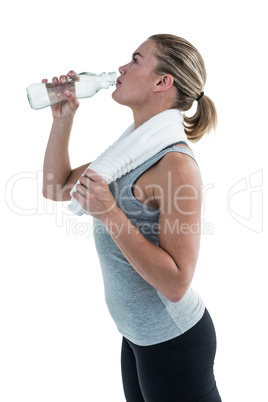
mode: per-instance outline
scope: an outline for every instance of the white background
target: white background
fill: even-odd
[[[217,133],[192,146],[201,168],[205,190],[202,247],[193,286],[203,298],[213,318],[218,336],[218,350],[215,365],[217,383],[224,402],[267,401],[267,283],[267,242],[266,205],[267,153],[267,33],[266,6],[264,1],[148,1],[125,2],[47,1],[42,3],[27,0],[5,3],[1,10],[1,181],[1,237],[0,318],[0,402],[19,402],[124,401],[120,373],[120,350],[121,338],[105,307],[101,273],[91,233],[91,218],[74,216],[68,213],[65,205],[44,200],[41,193],[43,157],[51,125],[51,114],[49,108],[34,112],[29,106],[25,90],[28,85],[71,70],[96,72],[113,71],[130,60],[132,52],[150,35],[165,32],[184,37],[196,46],[205,59],[208,77],[204,92],[213,99],[218,109],[219,121]],[[73,168],[91,161],[131,123],[132,116],[129,110],[114,103],[111,98],[112,88],[97,94],[94,98],[83,100],[74,125],[70,148]]]

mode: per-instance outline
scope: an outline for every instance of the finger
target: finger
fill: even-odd
[[[59,81],[62,83],[63,83],[67,80],[67,76],[66,75],[62,75],[59,77]]]
[[[84,175],[82,175],[79,180],[79,181],[84,187],[89,188],[90,186],[93,182],[91,179]]]
[[[82,184],[77,184],[75,189],[77,193],[78,193],[83,196],[85,196],[86,189],[85,186],[80,185]]]
[[[79,102],[76,97],[74,93],[68,90],[66,90],[65,89],[64,94],[66,98],[70,103],[74,109],[79,107]]]
[[[99,175],[93,170],[91,169],[87,169],[85,172],[85,176],[87,177],[91,180],[95,182],[103,182],[103,184],[107,182]]]
[[[48,81],[48,79],[44,79],[43,78],[42,83],[47,83]]]
[[[57,84],[59,82],[58,77],[53,77],[52,80],[53,84]]]
[[[81,195],[77,192],[73,192],[72,196],[80,203],[83,208],[84,206],[85,199],[84,196]]]
[[[68,78],[73,81],[79,81],[80,79],[79,75],[76,75],[78,74],[74,71],[72,69],[67,75]]]
[[[73,70],[70,70],[67,75],[69,77],[73,77],[74,76],[78,74]]]

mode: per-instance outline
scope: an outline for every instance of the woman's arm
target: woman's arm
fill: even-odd
[[[88,166],[88,163],[73,170],[71,168],[68,149],[69,141],[72,125],[72,119],[59,119],[53,121],[51,132],[47,147],[45,154],[43,170],[43,193],[44,197],[56,201],[67,201],[71,199],[70,192],[72,188]]]
[[[198,255],[200,238],[201,180],[197,165],[186,155],[172,153],[167,155],[159,162],[155,171],[156,182],[155,191],[155,198],[158,204],[160,212],[159,223],[159,247],[147,240],[136,228],[122,211],[116,205],[113,197],[105,181],[93,171],[89,169],[85,177],[81,179],[81,184],[77,186],[78,193],[72,194],[90,214],[94,216],[102,222],[117,245],[135,270],[149,283],[173,302],[179,301],[186,293],[191,283]]]
[[[51,131],[45,154],[43,172],[43,193],[44,197],[57,201],[65,201],[70,200],[70,191],[89,164],[86,164],[72,171],[70,162],[68,149],[70,136],[74,118],[76,111],[79,106],[79,103],[75,96],[75,94],[69,91],[65,91],[65,96],[66,100],[51,107],[53,118],[53,122]],[[54,77],[52,81],[56,84],[59,80],[63,84],[67,78],[76,75],[75,71],[71,71],[65,76],[61,76],[60,78]],[[43,83],[48,82],[44,78]]]

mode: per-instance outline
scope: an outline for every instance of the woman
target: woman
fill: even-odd
[[[94,219],[94,236],[103,273],[106,301],[111,314],[123,336],[122,351],[122,374],[125,397],[128,402],[221,402],[213,372],[213,367],[216,349],[216,338],[212,320],[201,299],[190,287],[198,257],[200,237],[201,191],[201,178],[198,166],[187,143],[173,144],[109,185],[91,169],[87,169],[86,174],[80,178],[88,164],[72,170],[69,159],[68,146],[73,119],[79,104],[74,94],[66,90],[66,101],[52,107],[53,123],[44,161],[44,196],[54,200],[70,200],[69,190],[81,178],[73,196]],[[197,100],[197,112],[192,118],[184,117],[185,131],[189,140],[198,141],[204,133],[216,126],[216,111],[213,103],[203,92],[206,76],[204,62],[197,50],[187,41],[176,36],[163,34],[150,37],[133,54],[131,62],[119,68],[120,75],[113,96],[115,101],[132,109],[136,129],[149,120],[170,109],[188,110]],[[59,78],[60,83],[68,78],[64,75]],[[71,78],[76,73],[72,71],[66,75]],[[58,77],[53,77],[53,83],[58,82]]]

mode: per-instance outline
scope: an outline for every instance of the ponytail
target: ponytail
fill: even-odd
[[[189,141],[195,142],[199,141],[205,133],[209,133],[211,131],[216,129],[217,121],[217,114],[216,109],[214,103],[208,96],[205,95],[198,101],[196,113],[191,117],[187,117],[184,113],[184,122],[185,132]]]

